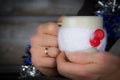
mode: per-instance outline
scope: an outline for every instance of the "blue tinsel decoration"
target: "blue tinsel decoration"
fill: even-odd
[[[25,50],[26,54],[22,56],[22,57],[24,61],[23,65],[21,65],[21,69],[20,76],[21,74],[20,78],[31,77],[40,76],[41,75],[40,71],[36,68],[34,67],[36,66],[32,65],[31,58],[31,54],[30,50],[31,46],[29,41],[27,44],[26,52]]]
[[[25,50],[26,53],[27,54],[22,57],[24,60],[24,64],[27,65],[32,65],[31,60],[31,55],[30,50],[31,46],[29,41],[27,44],[26,52]]]
[[[106,50],[109,50],[114,43],[118,40],[119,37],[120,39],[120,1],[118,0],[97,0],[98,4],[96,6],[98,9],[96,12],[97,15],[103,17],[104,23],[104,28],[105,28],[107,32],[108,42]]]

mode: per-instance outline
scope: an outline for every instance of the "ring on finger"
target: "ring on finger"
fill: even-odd
[[[48,47],[45,47],[45,53],[48,57],[49,56],[48,53]]]

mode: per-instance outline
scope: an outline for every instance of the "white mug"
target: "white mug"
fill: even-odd
[[[58,36],[58,40],[59,48],[60,50],[65,52],[66,54],[66,55],[70,52],[83,52],[94,53],[98,51],[104,51],[106,46],[106,33],[104,28],[103,27],[103,18],[98,16],[64,16],[62,19],[62,23],[61,23],[62,25],[59,30]]]

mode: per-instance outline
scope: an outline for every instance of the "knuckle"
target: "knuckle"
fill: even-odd
[[[50,48],[50,51],[51,57],[57,57],[57,56],[59,52],[60,51],[56,48]]]
[[[56,47],[53,52],[55,57],[58,55],[59,51]]]
[[[33,35],[30,39],[31,44],[33,41],[34,43],[34,37]]]
[[[35,47],[34,46],[30,48],[30,51],[32,55],[35,56],[36,58],[38,58],[38,56],[42,56],[37,54],[41,54],[42,51],[41,51],[41,48],[38,47]],[[37,56],[38,55],[38,56]]]
[[[47,23],[48,29],[49,31],[53,31],[56,30],[57,26],[57,24],[53,22],[49,22]]]
[[[35,35],[31,37],[30,40],[31,45],[39,41],[40,44],[42,40],[40,39],[43,39],[42,35],[36,36],[38,35]]]
[[[36,67],[41,67],[42,64],[41,63],[39,59],[34,56],[32,56],[31,60],[32,64]]]
[[[30,48],[30,51],[32,55],[38,55],[37,54],[38,52],[40,54],[41,53],[41,49],[37,47],[34,47],[34,46]],[[36,56],[36,57],[37,57],[38,56]]]
[[[42,28],[43,24],[42,24],[38,26],[37,29],[38,32],[42,30],[43,26]]]
[[[30,39],[30,42],[33,43],[37,41],[37,40],[41,38],[40,36],[38,37],[37,35],[33,35]]]
[[[49,22],[46,24],[52,27],[55,27],[56,25],[57,24],[53,22]]]
[[[36,67],[41,67],[40,61],[39,64],[33,57],[31,60],[33,65]]]
[[[58,55],[59,52],[60,51],[56,48],[55,47],[55,51]]]
[[[32,47],[31,46],[30,51],[31,53],[35,53],[36,49]]]

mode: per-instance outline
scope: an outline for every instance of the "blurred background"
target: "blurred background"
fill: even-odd
[[[76,15],[80,8],[81,5],[82,7],[81,1],[84,1],[82,0],[0,0],[0,74],[7,73],[12,73],[16,72],[19,73],[19,70],[23,61],[22,57],[25,53],[25,48],[26,50],[27,43],[32,35],[33,35],[36,29],[36,27],[42,23],[50,21],[56,21],[58,17],[66,15]]]
[[[2,75],[2,78],[6,77],[9,80],[10,78],[15,77],[15,78],[19,76],[20,72],[21,65],[23,64],[23,60],[22,56],[26,54],[25,49],[26,51],[27,46],[27,42],[28,44],[30,38],[35,32],[37,27],[41,24],[47,22],[52,21],[56,22],[59,16],[72,16],[77,14],[77,13],[83,5],[84,0],[0,0],[0,78]],[[116,14],[112,14],[114,13],[110,12],[112,4],[111,5],[108,3],[113,3],[110,1],[114,1],[112,0],[100,0],[98,1],[102,1],[102,3],[108,5],[108,7],[103,6],[105,7],[97,6],[101,8],[96,11],[104,11],[104,15],[105,20],[104,21],[106,29],[108,29],[109,38],[108,41],[108,47],[112,45],[119,37],[120,39],[120,9],[119,0],[115,0],[116,1],[117,1],[116,7],[117,6]],[[119,46],[120,46],[120,42],[119,42],[114,45],[110,51],[112,52],[120,55],[120,51]],[[44,78],[41,80],[50,80],[48,79],[44,79]],[[53,80],[59,80],[57,79],[50,79]],[[85,6],[85,10],[87,10],[86,8]],[[108,1],[106,2],[103,1]],[[31,79],[26,79],[29,80]],[[117,18],[117,22],[116,20]]]

